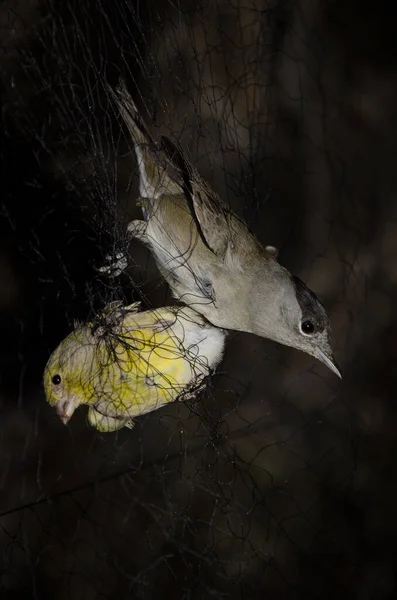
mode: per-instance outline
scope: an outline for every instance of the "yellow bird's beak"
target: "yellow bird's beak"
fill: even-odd
[[[56,410],[57,414],[64,425],[68,423],[75,411],[77,407],[71,398],[59,401],[56,406]]]

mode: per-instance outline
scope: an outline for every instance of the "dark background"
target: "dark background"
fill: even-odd
[[[0,7],[1,46],[2,154],[0,244],[1,391],[0,396],[0,595],[1,599],[200,598],[358,598],[362,600],[396,598],[397,553],[396,414],[397,188],[397,9],[394,2],[246,0],[155,1],[5,0]],[[161,306],[171,300],[146,249],[125,239],[124,224],[138,214],[136,165],[123,129],[105,93],[104,80],[114,84],[122,75],[154,134],[174,135],[186,146],[203,174],[248,222],[262,242],[280,247],[280,262],[303,279],[323,299],[332,320],[335,352],[343,374],[342,383],[308,356],[250,335],[231,333],[223,364],[200,402],[170,406],[140,418],[136,429],[105,435],[88,428],[83,407],[65,429],[45,401],[41,381],[46,359],[78,319],[86,319],[112,299],[142,300],[145,306]],[[107,253],[129,248],[131,261],[128,272],[116,281],[108,281],[95,271]]]

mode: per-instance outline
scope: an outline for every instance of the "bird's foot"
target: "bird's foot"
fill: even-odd
[[[114,278],[118,276],[125,271],[128,266],[128,259],[126,255],[122,252],[113,255],[108,254],[106,257],[107,264],[95,269],[101,273],[110,278]]]
[[[198,396],[198,395],[204,391],[207,385],[206,376],[200,373],[193,381],[186,390],[179,395],[178,398],[179,401],[187,401],[192,400]]]

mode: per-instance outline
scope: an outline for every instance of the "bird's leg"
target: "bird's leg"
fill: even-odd
[[[127,226],[127,230],[131,236],[137,239],[146,245],[150,243],[146,232],[147,228],[146,222],[141,220],[132,220]]]
[[[151,201],[149,198],[142,197],[138,197],[136,201],[136,205],[142,209],[143,216],[145,221],[147,222],[148,221],[149,213],[149,209]]]
[[[193,380],[186,390],[179,395],[177,399],[179,401],[184,401],[193,400],[196,396],[204,391],[207,385],[206,376],[202,374],[200,374]]]
[[[127,230],[130,235],[145,244],[149,243],[146,233],[146,223],[148,212],[148,208],[149,199],[141,197],[136,200],[137,206],[141,207],[145,220],[132,220],[127,226]],[[106,255],[105,258],[108,264],[106,264],[101,267],[96,269],[99,272],[110,278],[118,277],[121,273],[125,271],[128,266],[128,259],[125,253],[121,252],[114,255]]]

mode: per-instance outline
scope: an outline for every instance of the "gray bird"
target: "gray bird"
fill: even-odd
[[[331,327],[325,309],[315,294],[298,278],[291,275],[277,260],[277,250],[271,246],[264,247],[249,230],[247,226],[213,190],[177,146],[166,137],[162,137],[159,143],[154,142],[124,84],[120,84],[116,91],[109,89],[132,139],[139,166],[140,181],[138,202],[142,209],[144,220],[134,220],[127,225],[130,233],[149,247],[162,274],[168,283],[175,297],[201,314],[211,323],[219,328],[248,332],[264,337],[305,352],[322,362],[341,378],[331,347]],[[126,265],[122,257],[118,264],[121,271]]]

